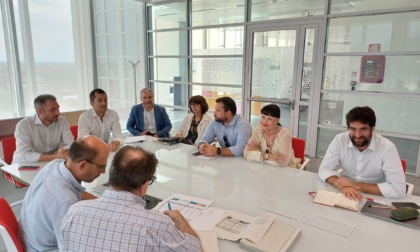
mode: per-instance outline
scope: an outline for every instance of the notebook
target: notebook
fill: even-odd
[[[386,205],[375,202],[370,201],[366,201],[366,202],[361,210],[362,214],[377,218],[395,223],[417,229],[420,229],[420,218],[412,219],[411,220],[399,221],[395,219],[392,218],[390,212],[392,211],[388,209],[373,208],[368,206],[370,205],[383,206],[388,206]]]

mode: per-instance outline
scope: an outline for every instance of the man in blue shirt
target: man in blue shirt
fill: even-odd
[[[87,136],[72,143],[67,161],[60,159],[56,159],[47,164],[36,176],[30,186],[25,196],[21,212],[21,217],[19,221],[19,225],[26,245],[26,251],[45,251],[60,248],[61,240],[60,228],[62,220],[66,214],[70,206],[80,200],[95,197],[84,192],[85,189],[80,185],[81,181],[87,182],[91,182],[101,174],[105,172],[109,151],[107,145],[99,138],[95,136]]]
[[[153,91],[148,88],[143,88],[140,93],[140,97],[143,104],[136,105],[132,107],[127,123],[127,128],[130,133],[135,136],[144,135],[150,135],[156,137],[169,137],[169,132],[172,127],[169,117],[164,108],[153,103]]]
[[[214,113],[215,121],[210,123],[197,145],[199,148],[200,153],[206,156],[213,157],[218,155],[223,156],[233,156],[237,157],[243,155],[243,151],[252,133],[252,128],[248,122],[236,114],[236,105],[234,100],[229,97],[223,97],[216,99],[215,109]],[[219,148],[212,144],[216,137],[221,147]]]

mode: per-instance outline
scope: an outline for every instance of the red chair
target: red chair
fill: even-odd
[[[413,191],[414,187],[414,185],[410,183],[406,183],[406,194],[407,194],[411,195]],[[405,174],[406,172],[406,168],[407,164],[406,160],[402,159],[401,160],[402,167],[404,171]]]
[[[25,251],[25,247],[22,243],[19,237],[19,226],[16,217],[7,201],[3,198],[0,198],[0,234],[3,239],[6,246],[6,251],[16,251],[21,252]]]
[[[70,127],[70,129],[74,137],[74,140],[77,140],[78,136],[78,125],[74,125]]]
[[[307,158],[306,159],[304,154],[305,152],[305,140],[298,138],[294,138],[293,136],[292,141],[292,149],[294,150],[294,154],[296,158],[300,158],[301,162],[301,166],[300,168],[301,170],[305,170],[307,163],[311,160]]]
[[[6,138],[1,141],[3,153],[3,160],[0,160],[0,162],[4,165],[9,165],[12,163],[13,157],[13,153],[15,152],[16,148],[16,139],[13,137],[9,138]],[[10,174],[6,172],[3,172],[4,177],[8,180],[15,185],[16,188],[20,188],[28,186],[27,185],[18,181],[16,181],[14,177]]]

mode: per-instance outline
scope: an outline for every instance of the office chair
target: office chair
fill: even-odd
[[[9,165],[12,163],[13,157],[13,153],[15,152],[16,148],[16,139],[13,137],[9,137],[11,138],[6,138],[1,141],[3,153],[3,160],[0,160],[0,162],[4,165]],[[10,174],[6,172],[3,172],[4,177],[8,180],[15,185],[16,188],[20,188],[28,186],[27,185],[21,182],[15,180],[15,178]]]
[[[6,250],[10,252],[21,252],[25,251],[24,245],[19,237],[19,226],[16,217],[7,201],[3,198],[0,198],[0,234],[3,239],[6,246]]]
[[[294,138],[293,136],[292,141],[292,149],[294,150],[294,154],[296,158],[300,158],[301,160],[301,165],[300,169],[305,171],[307,163],[311,160],[307,158],[306,159],[304,154],[305,152],[305,140],[298,138]]]
[[[70,129],[74,137],[74,140],[77,140],[78,136],[78,125],[74,125],[70,127]]]
[[[411,195],[413,191],[414,187],[414,185],[410,183],[406,183],[406,194]],[[402,159],[401,160],[402,166],[404,171],[404,175],[406,172],[406,168],[407,164],[406,160]]]

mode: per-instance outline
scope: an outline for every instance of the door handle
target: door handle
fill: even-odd
[[[294,99],[290,100],[291,111],[292,110],[294,110],[295,103],[295,99]]]

